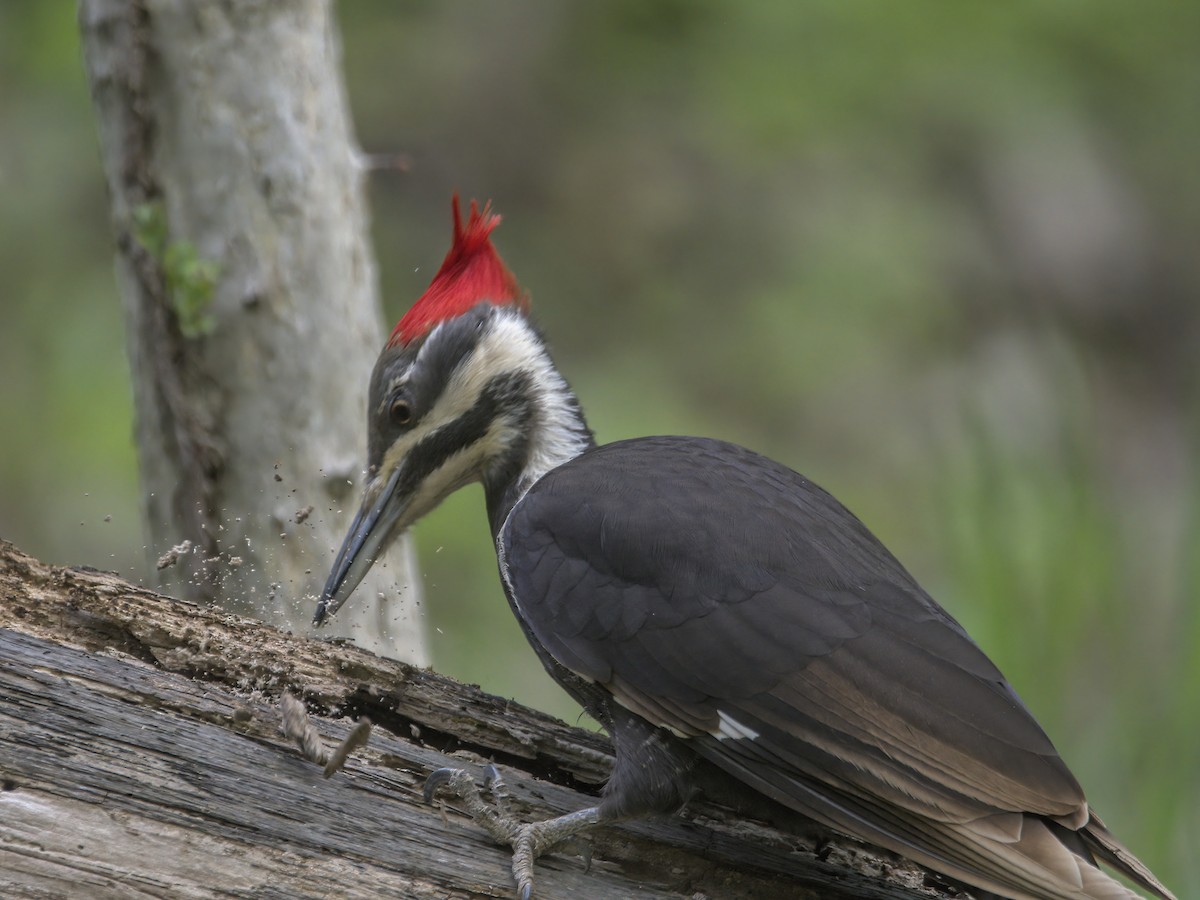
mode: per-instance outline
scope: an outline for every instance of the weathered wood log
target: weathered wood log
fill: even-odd
[[[583,808],[597,793],[611,761],[607,739],[472,687],[344,644],[309,640],[219,610],[165,597],[103,572],[47,566],[0,541],[0,897],[511,897],[508,849],[497,846],[454,808],[424,805],[420,790],[434,768],[495,761],[505,776],[517,814],[531,819]],[[566,850],[538,862],[538,896],[545,898],[901,898],[961,896],[935,875],[830,834],[801,838],[741,819],[718,807],[699,805],[684,816],[597,831],[590,869]],[[285,690],[303,698],[313,724],[331,744],[364,715],[376,725],[368,746],[353,755],[344,770],[328,780],[280,732],[279,699]]]

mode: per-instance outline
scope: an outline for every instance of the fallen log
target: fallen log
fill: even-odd
[[[499,766],[518,815],[532,821],[593,803],[612,758],[607,739],[468,685],[340,643],[318,641],[131,585],[110,572],[48,566],[0,540],[0,897],[464,898],[513,896],[508,849],[496,846],[453,805],[428,806],[421,797],[428,773],[441,766]],[[589,867],[569,851],[550,853],[537,864],[538,896],[600,898],[902,898],[963,896],[936,875],[852,841],[828,834],[798,837],[737,817],[719,807],[699,804],[682,816],[598,830]],[[280,730],[279,700],[286,691],[301,699],[324,742],[334,746],[365,716],[374,726],[368,745],[352,754],[344,769],[328,780]]]

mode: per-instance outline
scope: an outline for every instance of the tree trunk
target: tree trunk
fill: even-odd
[[[495,760],[504,775],[516,815],[531,821],[591,805],[612,759],[606,739],[452,680],[339,643],[309,641],[230,614],[160,596],[102,572],[48,567],[0,541],[0,846],[0,896],[9,897],[508,897],[513,893],[508,854],[451,805],[442,810],[423,804],[422,785],[432,769]],[[590,869],[565,850],[537,863],[538,897],[812,900],[816,898],[919,898],[963,896],[932,874],[841,837],[784,835],[715,806],[699,805],[683,816],[597,830]],[[278,700],[285,690],[304,698],[314,724],[329,743],[347,734],[350,717],[369,716],[376,726],[366,747],[352,755],[345,770],[326,781],[279,732]]]
[[[295,630],[307,630],[313,602],[362,487],[367,383],[372,362],[384,340],[362,188],[363,171],[351,132],[341,77],[339,41],[328,0],[198,3],[181,0],[79,0],[79,20],[110,195],[135,400],[144,518],[151,560],[165,556],[160,586]],[[420,664],[427,660],[408,543],[403,543],[387,565],[377,565],[333,628],[375,651]],[[167,554],[186,539],[185,552]]]

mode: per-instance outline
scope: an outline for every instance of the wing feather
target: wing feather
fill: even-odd
[[[916,799],[946,784],[976,807],[1070,817],[1085,811],[1081,790],[1008,683],[951,617],[938,607],[859,521],[827,493],[788,469],[742,448],[709,440],[658,438],[608,444],[546,475],[517,506],[503,529],[510,580],[528,626],[553,656],[579,674],[608,685],[629,708],[675,703],[679,719],[655,722],[684,733],[716,720],[718,710],[771,717],[796,746],[851,744],[871,749],[877,776],[901,787],[923,813],[947,814]]]

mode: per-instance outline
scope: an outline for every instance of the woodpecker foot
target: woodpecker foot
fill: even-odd
[[[534,877],[533,870],[536,859],[551,848],[578,836],[582,832],[600,823],[599,809],[594,807],[539,822],[523,824],[514,819],[508,811],[508,795],[499,771],[494,765],[488,765],[484,786],[493,795],[493,804],[484,800],[479,787],[470,773],[463,769],[441,768],[432,772],[425,784],[424,800],[431,804],[438,789],[444,789],[462,800],[466,811],[497,843],[513,847],[512,869],[520,900],[532,900]],[[586,865],[590,867],[591,854],[589,845],[584,852]]]

